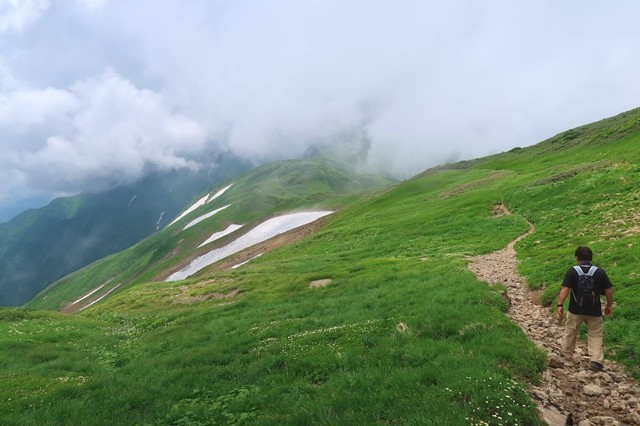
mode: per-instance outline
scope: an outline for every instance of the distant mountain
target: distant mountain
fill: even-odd
[[[21,213],[31,209],[39,208],[48,204],[52,199],[52,197],[45,195],[39,195],[14,201],[9,201],[10,204],[0,207],[0,223],[7,222]]]
[[[105,256],[121,251],[167,225],[196,196],[211,185],[228,179],[249,168],[248,164],[233,157],[219,157],[215,167],[197,172],[181,171],[151,175],[135,183],[117,187],[109,191],[93,194],[85,193],[70,197],[55,199],[45,207],[24,212],[8,222],[0,224],[0,305],[5,306],[21,305],[29,300],[48,285],[71,272]]]

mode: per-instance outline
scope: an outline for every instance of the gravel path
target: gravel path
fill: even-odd
[[[535,231],[531,223],[529,231],[510,243],[505,248],[492,253],[471,258],[468,267],[481,280],[492,284],[501,283],[507,286],[507,296],[511,303],[507,315],[520,326],[530,339],[539,347],[547,352],[548,360],[548,368],[543,372],[542,381],[539,385],[530,387],[530,393],[538,405],[542,417],[551,425],[640,425],[640,410],[638,405],[640,397],[640,388],[637,382],[620,367],[611,360],[605,359],[605,371],[596,373],[589,370],[585,342],[578,340],[574,366],[564,366],[560,358],[563,333],[563,326],[557,318],[551,315],[550,310],[535,302],[534,293],[527,290],[526,281],[517,271],[517,259],[514,247],[517,242]],[[510,213],[502,206],[499,210],[505,214]]]

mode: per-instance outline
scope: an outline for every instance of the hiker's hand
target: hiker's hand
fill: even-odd
[[[559,306],[558,305],[557,310],[558,317],[562,318],[564,313],[564,311],[563,306]]]
[[[606,317],[610,316],[612,312],[612,307],[610,306],[605,306],[605,308],[604,313]]]

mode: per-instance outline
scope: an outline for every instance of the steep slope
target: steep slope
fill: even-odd
[[[590,244],[596,255],[595,262],[607,270],[615,286],[614,316],[606,322],[607,360],[614,357],[640,376],[639,287],[634,262],[637,258],[637,211],[640,182],[640,110],[574,130],[581,133],[565,142],[561,135],[533,147],[431,170],[376,196],[355,196],[326,204],[316,196],[303,203],[286,197],[273,184],[262,186],[259,174],[247,178],[257,189],[243,202],[238,180],[213,205],[202,207],[162,232],[169,236],[147,251],[131,252],[129,286],[74,316],[27,310],[0,310],[0,344],[9,349],[1,354],[0,418],[10,424],[53,424],[57,422],[104,424],[199,424],[232,423],[263,424],[542,424],[526,388],[538,382],[547,362],[544,355],[507,316],[506,286],[481,282],[467,269],[471,257],[497,251],[535,226],[534,232],[516,244],[520,272],[532,287],[546,289],[545,301],[552,298],[578,244]],[[166,260],[181,245],[197,247],[210,233],[242,218],[243,208],[228,217],[235,204],[195,226],[181,230],[196,217],[232,202],[233,197],[239,205],[271,207],[270,216],[305,206],[338,209],[306,236],[232,270],[214,265],[185,280],[173,282],[154,281],[198,254],[187,249]],[[113,276],[127,262],[114,256],[86,269],[87,275],[75,274],[44,297],[68,287],[80,295]],[[638,413],[634,385],[627,385],[625,405],[618,411],[618,421],[632,424]],[[584,401],[597,411],[600,398],[583,395]],[[261,223],[262,214],[250,213],[246,222]],[[500,215],[498,205],[506,205],[513,215]],[[615,135],[608,139],[586,137],[594,134]],[[623,132],[615,133],[621,122],[629,124]],[[68,296],[50,303],[56,309]]]
[[[196,173],[188,172],[175,172],[150,176],[138,182],[100,193],[79,195],[55,200],[45,207],[25,212],[7,223],[0,224],[0,305],[19,305],[28,301],[50,284],[73,271],[107,255],[120,251],[148,236],[167,224],[192,197],[212,184],[224,180],[248,168],[246,164],[232,158],[222,158],[215,168]]]

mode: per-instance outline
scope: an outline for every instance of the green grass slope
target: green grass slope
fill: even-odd
[[[173,284],[133,279],[129,287],[76,316],[21,309],[0,311],[0,366],[0,419],[6,424],[387,424],[541,424],[525,391],[527,383],[538,381],[546,358],[504,314],[507,307],[500,286],[488,287],[467,270],[467,256],[498,250],[528,229],[527,219],[535,225],[535,232],[516,245],[522,271],[532,288],[545,288],[545,301],[553,299],[566,268],[572,264],[575,246],[588,243],[596,253],[595,263],[606,269],[614,283],[617,304],[612,318],[606,322],[607,357],[615,357],[639,375],[640,334],[638,330],[640,295],[636,271],[640,174],[640,110],[571,131],[529,148],[431,170],[377,196],[353,197],[329,204],[343,207],[315,234],[267,254],[236,270],[210,271]],[[311,204],[328,207],[313,196],[305,202],[285,201],[287,209]],[[503,202],[514,214],[494,216],[493,205]],[[279,196],[270,186],[256,192]]]
[[[228,182],[233,185],[217,199],[198,208],[178,221],[128,249],[92,264],[58,281],[37,296],[28,306],[33,308],[57,310],[91,290],[105,283],[112,287],[119,284],[121,290],[131,284],[167,278],[168,271],[178,268],[195,257],[211,250],[214,245],[197,248],[211,233],[223,230],[231,223],[245,224],[247,226],[215,244],[223,245],[265,219],[283,212],[305,209],[324,208],[336,208],[348,202],[352,194],[390,186],[394,181],[378,176],[356,173],[343,164],[321,158],[300,161],[281,161],[261,166]],[[183,231],[183,227],[194,219],[228,204],[227,209]],[[215,194],[225,184],[210,188],[208,193]]]

